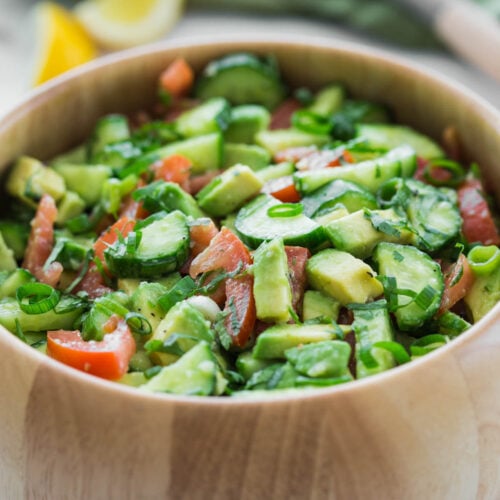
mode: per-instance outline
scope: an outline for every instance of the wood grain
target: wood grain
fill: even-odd
[[[365,381],[306,394],[263,401],[188,398],[148,395],[85,375],[42,356],[5,331],[0,331],[1,362],[0,367],[0,497],[8,499],[223,499],[392,499],[396,500],[498,498],[500,494],[500,305],[459,340],[419,361]],[[0,165],[3,170],[22,152],[47,159],[84,139],[98,116],[110,111],[130,111],[152,103],[158,73],[176,56],[183,55],[198,68],[216,56],[236,49],[276,54],[286,78],[294,84],[320,85],[333,81],[343,81],[356,96],[385,101],[396,109],[397,117],[438,138],[445,125],[456,125],[469,157],[479,161],[491,187],[500,200],[500,115],[467,91],[379,53],[346,46],[333,47],[312,43],[288,43],[270,40],[219,42],[202,45],[155,46],[116,56],[74,72],[39,91],[0,123]]]

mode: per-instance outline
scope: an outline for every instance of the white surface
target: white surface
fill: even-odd
[[[347,30],[336,24],[294,17],[263,17],[259,15],[188,12],[166,38],[187,40],[191,37],[198,36],[269,35],[293,39],[298,36],[311,35],[324,37],[331,40],[354,41],[376,46],[404,56],[413,61],[426,65],[459,81],[475,91],[500,109],[500,85],[492,79],[466,63],[458,61],[450,55],[419,51],[401,50],[378,43],[359,34]],[[30,26],[29,4],[16,0],[0,0],[0,114],[15,104],[29,89],[29,76],[32,65],[33,44],[29,34],[33,29],[18,30],[21,24]]]

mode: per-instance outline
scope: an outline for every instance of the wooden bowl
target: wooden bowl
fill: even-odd
[[[2,498],[103,499],[319,499],[445,499],[498,498],[500,490],[500,304],[458,340],[420,360],[372,378],[324,390],[263,400],[237,400],[149,395],[77,372],[38,353],[4,330],[0,331],[1,360],[0,365],[0,488]],[[245,50],[276,54],[285,77],[291,84],[317,87],[331,81],[344,81],[355,96],[386,102],[396,110],[397,118],[438,138],[446,125],[457,126],[469,157],[479,162],[489,185],[500,200],[500,114],[464,88],[393,58],[364,48],[267,40],[263,41],[236,41],[186,45],[159,45],[109,57],[71,73],[42,88],[11,112],[0,124],[0,166],[3,170],[22,152],[46,159],[84,140],[98,117],[107,112],[137,110],[151,103],[155,95],[157,74],[176,56],[183,55],[198,69],[211,59],[231,51]]]

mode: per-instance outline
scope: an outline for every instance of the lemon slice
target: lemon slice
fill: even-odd
[[[160,38],[173,27],[180,17],[184,1],[180,0],[87,0],[75,6],[75,13],[86,29],[103,48],[114,50],[125,48],[150,42]]]
[[[35,57],[35,73],[33,79],[33,84],[38,85],[74,67],[84,63],[96,57],[97,51],[94,43],[76,19],[64,8],[52,2],[42,2],[36,7],[35,14],[38,53]]]

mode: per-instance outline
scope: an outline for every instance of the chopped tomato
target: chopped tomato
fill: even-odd
[[[458,199],[460,212],[463,219],[462,231],[468,243],[479,242],[485,245],[500,245],[500,237],[487,202],[484,196],[484,191],[481,182],[476,179],[468,179],[458,190]]]
[[[303,297],[307,281],[306,267],[307,261],[310,257],[310,253],[308,249],[298,246],[285,246],[285,252],[287,256],[289,272],[289,279],[292,292],[292,305],[294,310],[299,314],[301,313]]]
[[[148,211],[143,207],[142,201],[138,201],[134,200],[132,196],[128,195],[124,200],[121,206],[119,213],[120,217],[127,217],[131,219],[138,220],[142,220],[150,215]]]
[[[114,291],[105,284],[103,275],[101,274],[96,265],[92,262],[89,267],[86,273],[83,277],[79,284],[75,288],[75,292],[83,291],[87,293],[91,299],[95,299],[104,295],[109,292]]]
[[[195,257],[204,251],[210,244],[213,239],[218,233],[219,231],[214,223],[211,219],[199,219],[190,225],[189,232],[190,230],[190,240],[191,254]]]
[[[224,310],[227,314],[224,320],[224,324],[227,331],[233,340],[234,345],[241,348],[246,346],[249,340],[254,328],[256,317],[256,308],[253,293],[253,277],[250,275],[245,275],[239,278],[231,278],[226,281],[226,301]]]
[[[269,128],[272,130],[275,129],[285,129],[291,127],[291,120],[292,114],[296,111],[301,108],[301,103],[295,99],[291,98],[286,100],[275,109],[271,116],[271,120]]]
[[[296,189],[293,180],[293,176],[285,176],[280,178],[271,180],[266,182],[262,189],[262,192],[270,194],[279,200],[283,202],[291,203],[300,201],[300,195]]]
[[[125,321],[121,320],[114,324],[114,330],[105,334],[102,341],[83,341],[79,330],[71,331],[62,330],[52,331],[47,332],[47,355],[69,366],[102,378],[113,380],[120,379],[128,370],[129,361],[136,349],[135,341]]]
[[[337,151],[333,150],[320,150],[306,156],[298,161],[296,165],[297,169],[302,171],[307,170],[314,170],[323,168],[341,166],[340,158],[343,156],[344,152]]]
[[[429,183],[424,174],[426,169],[430,163],[430,161],[421,157],[417,157],[417,167],[413,177],[417,180],[425,183]],[[445,182],[451,178],[451,173],[447,169],[438,167],[432,167],[432,178],[436,180],[436,181]]]
[[[94,253],[96,258],[100,260],[105,270],[107,270],[107,266],[105,261],[104,254],[105,250],[119,239],[119,235],[126,237],[130,231],[134,228],[136,221],[126,216],[124,216],[119,219],[103,233],[101,235],[94,244]]]
[[[62,273],[63,269],[62,265],[58,262],[54,262],[45,268],[45,263],[52,252],[54,241],[54,231],[53,226],[57,216],[57,210],[54,199],[46,193],[41,199],[35,216],[31,223],[31,231],[27,246],[23,263],[23,267],[29,271],[40,281],[51,286],[55,286],[58,282]]]
[[[353,155],[347,150],[345,150],[342,155],[343,160],[348,163],[355,163],[356,161]]]
[[[189,191],[191,195],[195,195],[217,176],[221,174],[223,170],[212,170],[200,175],[195,176],[191,176],[189,182]]]
[[[193,70],[184,58],[177,58],[164,70],[160,76],[160,87],[174,97],[179,97],[188,94],[192,87],[194,80],[194,74]]]
[[[300,147],[294,147],[288,148],[278,152],[274,155],[274,159],[277,163],[289,161],[295,163],[304,158],[318,151],[318,148],[315,146],[302,146]]]
[[[251,257],[248,250],[237,236],[230,230],[224,226],[219,233],[212,239],[209,246],[193,260],[190,269],[189,274],[194,278],[200,274],[221,269],[227,272],[231,272],[235,270],[242,264],[245,266],[251,263]]]
[[[455,264],[453,264],[445,275],[445,287],[439,310],[439,315],[450,309],[465,296],[472,286],[476,277],[471,269],[467,259],[462,253]]]
[[[156,181],[160,179],[169,182],[173,182],[182,186],[183,188],[188,187],[187,184],[189,177],[189,173],[193,163],[186,157],[178,154],[174,154],[162,160],[157,161],[153,165],[154,174]]]

